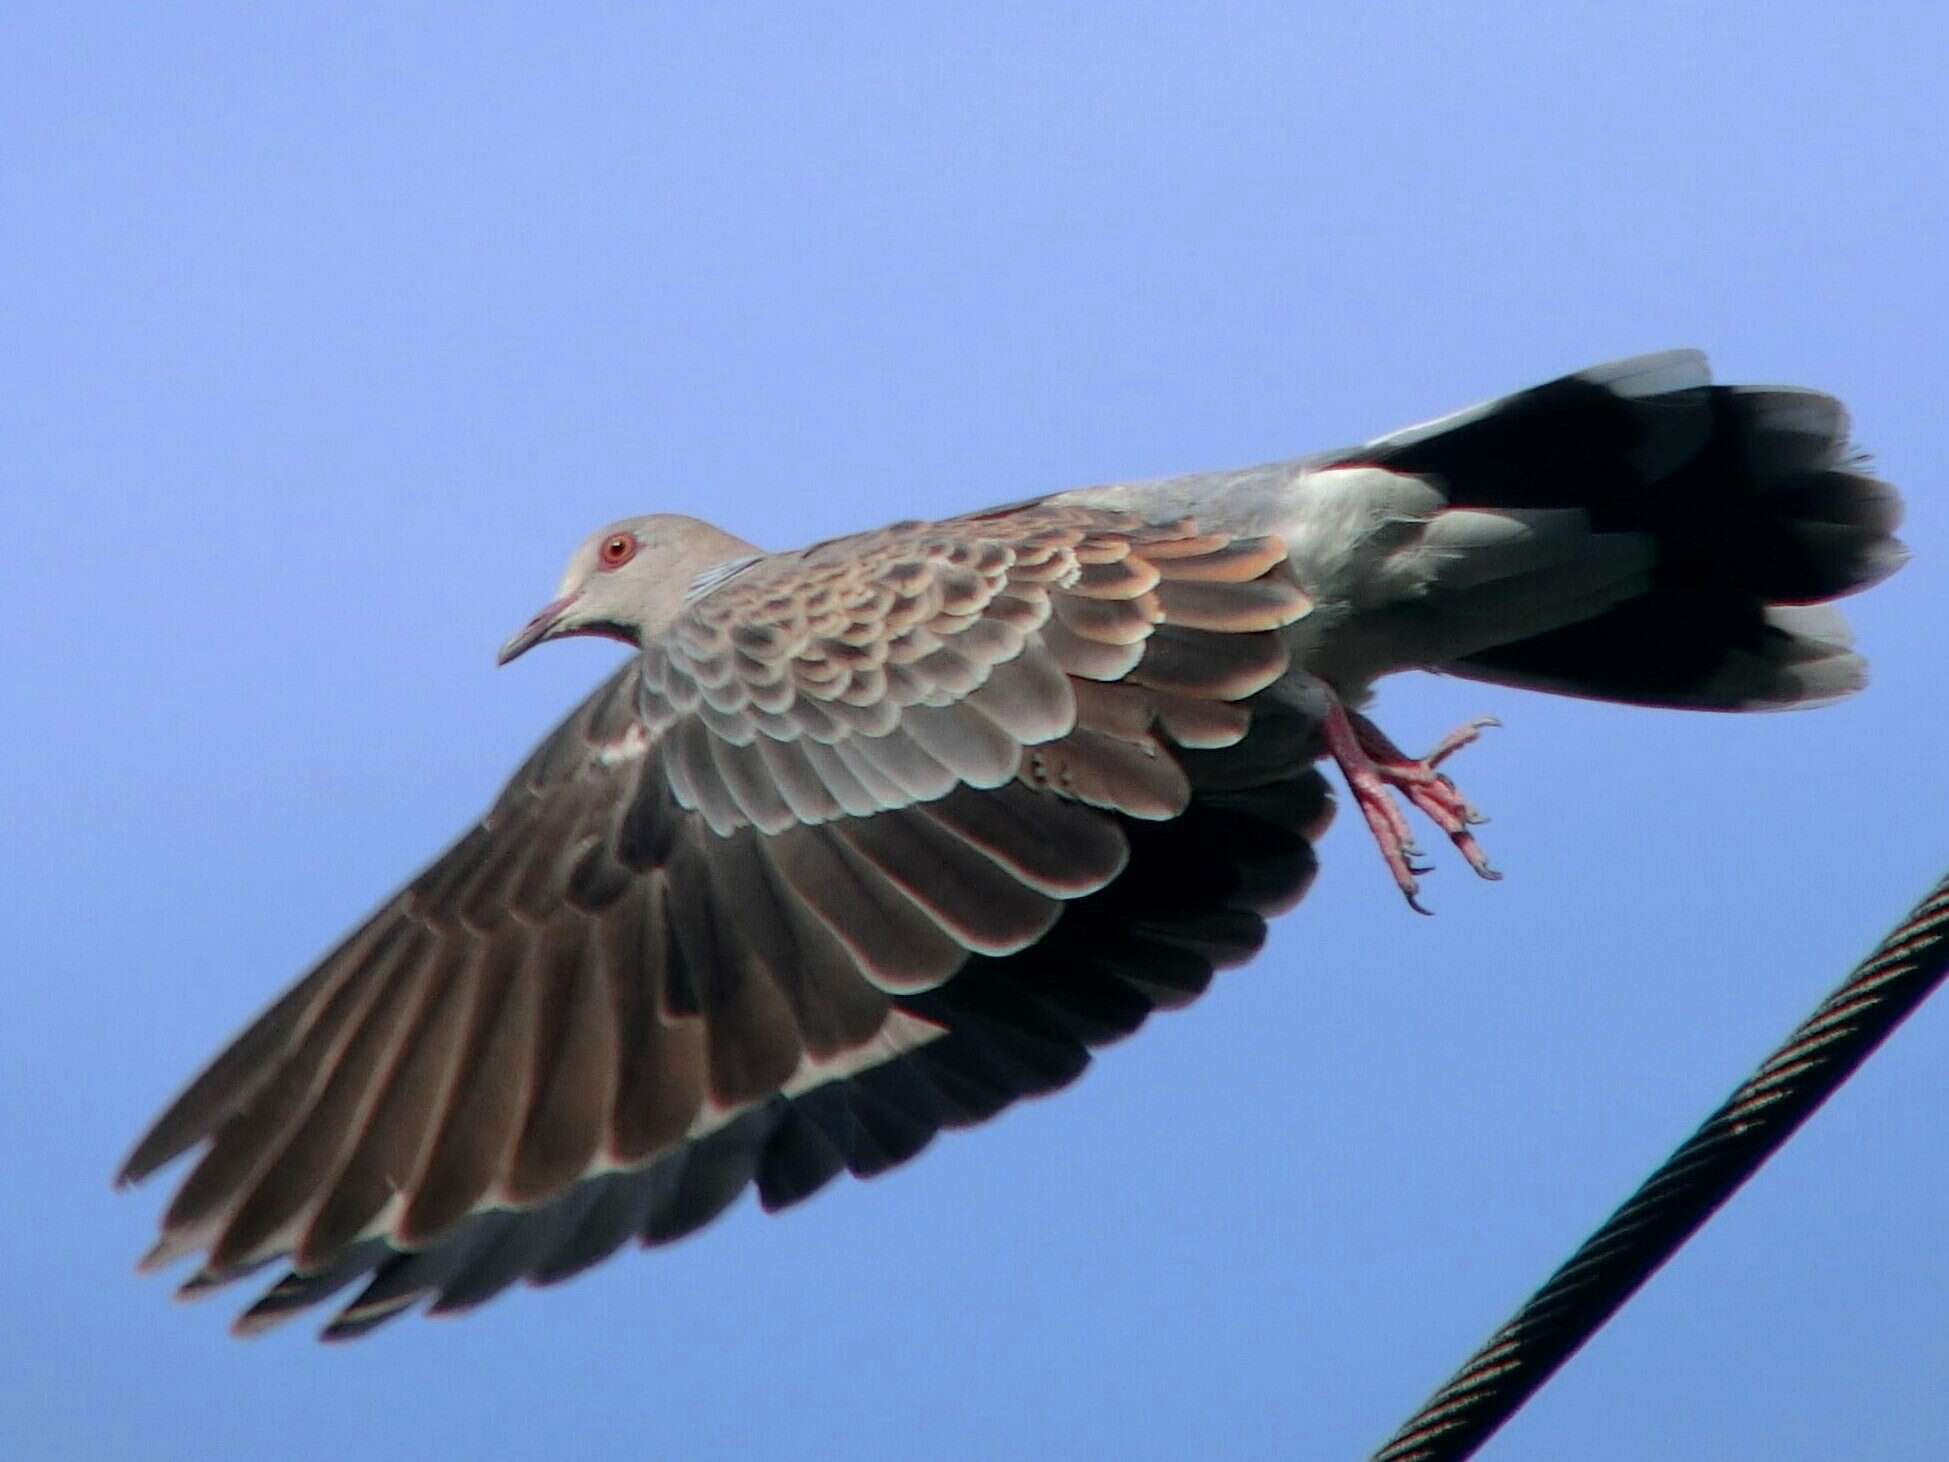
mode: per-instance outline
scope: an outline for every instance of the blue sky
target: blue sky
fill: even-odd
[[[1949,26],[1938,7],[1696,6],[935,7],[864,21],[865,7],[574,8],[105,7],[16,3],[0,26],[0,794],[9,1016],[0,1027],[0,1183],[14,1247],[0,1338],[0,1431],[12,1456],[194,1459],[272,1446],[281,1456],[1351,1456],[1373,1446],[1660,1160],[1940,871],[1949,843],[1949,768],[1940,755],[1949,158],[1940,72]],[[1733,718],[1615,710],[1417,676],[1383,688],[1382,721],[1411,745],[1477,713],[1506,722],[1460,765],[1507,881],[1481,885],[1444,857],[1426,921],[1405,912],[1352,817],[1328,834],[1320,882],[1256,964],[1104,1057],[1079,1086],[774,1220],[747,1204],[698,1240],[446,1323],[405,1321],[360,1347],[318,1348],[298,1325],[248,1346],[226,1336],[232,1297],[186,1308],[131,1272],[168,1188],[112,1194],[108,1177],[144,1121],[221,1039],[479,810],[536,735],[615,659],[614,646],[569,644],[495,673],[493,649],[549,592],[571,546],[620,513],[687,510],[772,546],[1086,482],[1242,464],[1348,441],[1604,358],[1683,343],[1708,348],[1722,378],[1819,384],[1849,400],[1861,441],[1910,496],[1913,566],[1852,609],[1877,680],[1856,702],[1810,715]],[[1949,1176],[1943,1164],[1949,1005],[1925,1011],[1497,1441],[1492,1457],[1937,1457],[1949,1450]]]

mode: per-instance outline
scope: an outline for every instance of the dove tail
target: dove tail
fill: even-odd
[[[1830,396],[1797,388],[1712,386],[1703,356],[1682,350],[1588,370],[1369,444],[1364,460],[1437,480],[1450,506],[1522,514],[1527,510],[1578,509],[1588,521],[1592,544],[1651,543],[1643,590],[1580,621],[1471,653],[1441,668],[1466,677],[1613,701],[1701,709],[1766,709],[1818,704],[1851,694],[1865,682],[1865,664],[1852,651],[1846,622],[1825,602],[1869,586],[1901,567],[1907,553],[1892,535],[1901,518],[1900,498],[1849,445],[1847,412]]]

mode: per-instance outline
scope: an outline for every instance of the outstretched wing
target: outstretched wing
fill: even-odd
[[[155,1123],[122,1170],[126,1183],[207,1142],[166,1213],[151,1263],[206,1250],[192,1293],[287,1257],[292,1270],[241,1322],[263,1325],[372,1276],[327,1334],[356,1335],[428,1293],[448,1310],[478,1302],[520,1277],[561,1278],[636,1237],[666,1241],[707,1222],[754,1179],[770,1208],[801,1199],[845,1167],[864,1175],[904,1161],[938,1131],[1074,1079],[1091,1046],[1132,1030],[1154,1006],[1181,1002],[1258,946],[1265,914],[1297,897],[1314,868],[1308,840],[1330,812],[1308,724],[1260,695],[1287,667],[1279,629],[1308,612],[1276,538],[1237,539],[1093,508],[1036,504],[928,525],[912,524],[766,559],[711,588],[540,745],[485,818],[246,1030]]]

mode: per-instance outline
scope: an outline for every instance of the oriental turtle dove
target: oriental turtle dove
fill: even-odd
[[[1729,710],[1818,705],[1859,688],[1864,669],[1829,601],[1897,568],[1899,499],[1850,456],[1840,404],[1805,390],[1710,387],[1702,358],[1678,351],[1591,370],[1342,452],[1234,472],[1094,488],[771,554],[686,517],[646,516],[607,527],[575,553],[556,598],[502,649],[503,661],[561,635],[607,634],[637,651],[536,749],[485,816],[244,1031],[154,1123],[120,1173],[130,1183],[198,1147],[148,1262],[202,1253],[185,1291],[202,1292],[281,1260],[286,1272],[238,1321],[253,1332],[357,1284],[325,1335],[356,1337],[425,1298],[436,1312],[471,1307],[517,1280],[558,1281],[633,1240],[664,1243],[706,1224],[749,1185],[771,1210],[800,1201],[839,1173],[874,1174],[914,1157],[934,1135],[1075,1079],[1094,1048],[1201,994],[1217,969],[1244,961],[1309,883],[1332,802],[1316,761],[1334,760],[1402,891],[1417,893],[1404,798],[1488,875],[1467,804],[1436,765],[1476,734],[1468,726],[1421,759],[1404,755],[1359,710],[1377,677],[1409,668],[1640,705]]]

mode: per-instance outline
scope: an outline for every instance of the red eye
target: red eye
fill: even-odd
[[[632,534],[617,533],[604,540],[599,549],[599,565],[606,570],[618,568],[631,560],[637,552],[638,542]]]

